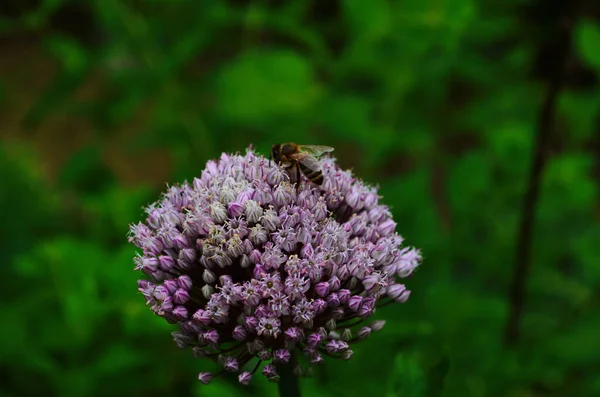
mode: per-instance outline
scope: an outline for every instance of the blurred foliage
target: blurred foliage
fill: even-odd
[[[0,236],[3,259],[0,342],[0,396],[276,396],[276,388],[259,378],[249,388],[240,388],[234,379],[220,380],[205,388],[194,377],[207,364],[176,348],[170,337],[171,326],[150,314],[136,290],[132,248],[125,239],[128,224],[140,219],[142,206],[152,202],[166,182],[172,183],[197,176],[206,161],[224,151],[242,151],[251,144],[265,155],[271,143],[287,141],[334,145],[340,163],[372,184],[378,184],[408,243],[423,248],[425,263],[409,284],[413,292],[408,304],[382,309],[377,315],[388,320],[385,330],[358,346],[352,361],[327,364],[301,383],[306,396],[600,396],[599,288],[600,284],[600,137],[598,133],[600,109],[600,11],[593,1],[581,1],[579,19],[567,21],[574,31],[572,55],[561,94],[534,226],[532,272],[529,277],[521,344],[509,349],[503,343],[516,234],[541,104],[547,92],[549,71],[557,65],[555,42],[568,2],[469,0],[226,1],[6,0],[0,8],[0,123],[0,204],[4,210]]]

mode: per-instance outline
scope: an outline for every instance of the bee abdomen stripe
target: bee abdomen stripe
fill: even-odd
[[[300,164],[300,168],[305,175],[319,174],[321,172],[318,170],[313,170],[307,167],[302,164]]]

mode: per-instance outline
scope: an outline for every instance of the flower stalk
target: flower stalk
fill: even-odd
[[[287,363],[282,363],[277,365],[277,370],[279,374],[280,378],[278,385],[279,397],[301,397],[301,395],[298,375],[295,373],[294,369],[297,365],[297,353],[294,351],[291,355],[290,361]]]

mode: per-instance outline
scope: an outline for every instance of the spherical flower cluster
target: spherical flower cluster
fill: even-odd
[[[398,280],[410,275],[419,264],[421,257],[417,249],[401,246],[402,242],[388,208],[380,203],[376,189],[354,178],[350,172],[341,170],[330,157],[322,160],[324,183],[318,186],[304,179],[299,186],[292,184],[286,170],[249,150],[245,156],[223,154],[218,161],[209,161],[201,175],[191,183],[171,187],[158,202],[147,207],[147,221],[131,226],[130,239],[143,252],[135,258],[136,268],[151,278],[139,281],[139,288],[153,312],[180,327],[172,336],[180,348],[192,347],[195,356],[213,358],[226,371],[237,373],[240,384],[248,384],[257,368],[248,372],[244,367],[253,357],[265,363],[261,373],[274,382],[278,380],[277,364],[289,362],[294,352],[300,352],[310,364],[322,363],[324,356],[347,359],[352,356],[351,344],[366,337],[383,326],[383,321],[376,321],[366,326],[360,326],[361,322],[374,314],[377,304],[406,301],[410,293]],[[198,377],[204,383],[209,383],[214,374],[203,372]]]

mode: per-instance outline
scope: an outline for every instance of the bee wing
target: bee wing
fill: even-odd
[[[313,171],[318,171],[321,169],[321,165],[319,161],[313,156],[309,154],[305,153],[297,153],[289,156],[290,157],[307,168]]]
[[[318,157],[326,153],[332,152],[335,149],[332,147],[320,145],[299,145],[300,152],[304,152],[313,156]]]

